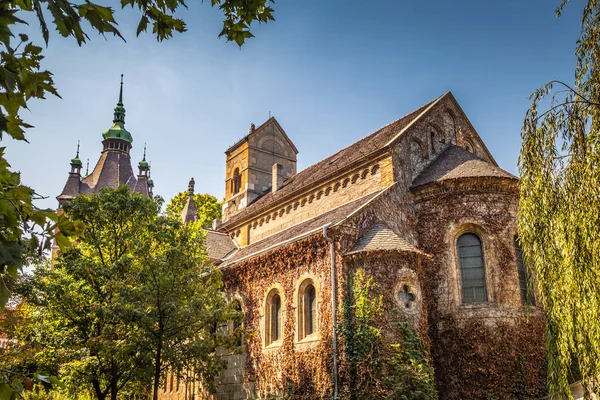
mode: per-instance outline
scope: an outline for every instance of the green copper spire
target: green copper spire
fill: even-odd
[[[138,167],[139,165],[140,169],[147,168],[145,169],[149,168],[149,165],[147,161],[146,160],[146,144],[144,144],[143,160],[139,162]]]
[[[81,159],[80,161],[79,156],[80,142],[78,141],[76,157],[72,159],[71,160],[71,165],[73,166],[77,166],[81,167],[83,165]]]
[[[119,96],[119,100],[114,110],[114,115],[113,124],[110,129],[103,133],[103,139],[120,139],[132,144],[133,140],[131,135],[125,128],[125,109],[123,103],[123,74],[121,74],[121,79]]]

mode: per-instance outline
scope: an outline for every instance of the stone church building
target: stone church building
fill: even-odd
[[[531,399],[543,397],[545,385],[544,315],[528,286],[531,280],[522,261],[515,223],[519,192],[517,178],[499,167],[452,94],[447,93],[302,171],[297,171],[297,147],[275,118],[269,119],[226,150],[226,174],[222,221],[215,221],[205,240],[210,259],[222,270],[228,299],[238,302],[244,314],[245,337],[238,354],[227,355],[228,366],[218,378],[216,395],[205,394],[196,386],[167,380],[163,399],[330,398],[348,398],[353,383],[350,340],[344,327],[353,304],[348,302],[350,283],[358,269],[371,278],[383,300],[381,317],[377,322],[387,341],[398,339],[393,324],[406,321],[422,340],[423,351],[435,372],[435,383],[440,399]],[[132,140],[125,128],[122,99],[115,110],[114,126],[103,134],[104,150],[93,172],[82,178],[79,158],[72,159],[72,170],[59,201],[103,187],[127,184],[134,190],[151,196],[152,186],[144,159],[135,178],[129,157]],[[196,218],[192,195],[181,217],[186,221]]]

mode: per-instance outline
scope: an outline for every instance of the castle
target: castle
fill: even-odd
[[[205,240],[210,259],[222,270],[226,297],[238,303],[244,313],[244,328],[249,332],[239,354],[228,355],[228,366],[218,379],[216,399],[270,398],[345,398],[352,384],[349,339],[343,327],[349,310],[350,283],[359,269],[371,277],[383,299],[381,331],[393,341],[393,322],[406,322],[421,337],[425,353],[435,371],[435,383],[440,399],[476,399],[541,398],[545,389],[545,317],[529,287],[531,279],[522,261],[515,223],[519,192],[517,178],[499,167],[451,93],[447,93],[302,171],[297,171],[297,147],[275,118],[269,119],[226,150],[226,177],[222,221],[215,221]],[[82,178],[79,158],[72,159],[72,169],[59,203],[81,193],[90,193],[102,187],[126,184],[136,191],[149,195],[153,193],[145,159],[140,162],[138,178],[133,176],[129,155],[132,139],[124,127],[124,108],[120,97],[112,128],[103,134],[104,151],[92,173]],[[207,395],[194,385],[176,384],[170,376],[162,396],[166,399],[199,399]],[[182,214],[184,221],[196,219],[192,181],[188,202]]]

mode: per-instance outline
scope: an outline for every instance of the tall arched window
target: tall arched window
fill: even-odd
[[[458,250],[461,281],[462,303],[469,303],[486,302],[488,299],[486,285],[485,268],[481,241],[479,237],[472,233],[465,233],[460,236],[458,240]]]
[[[234,171],[232,181],[232,194],[236,194],[240,191],[241,187],[241,175],[238,167]]]
[[[317,332],[317,303],[316,290],[312,280],[308,279],[301,284],[298,293],[298,340],[301,340],[311,336]]]
[[[530,278],[528,271],[524,263],[522,250],[517,238],[514,241],[517,264],[517,269],[518,273],[519,285],[522,305],[534,305],[534,298],[531,285]]]
[[[282,339],[282,302],[281,297],[277,289],[272,289],[267,298],[265,316],[265,345],[267,346]]]

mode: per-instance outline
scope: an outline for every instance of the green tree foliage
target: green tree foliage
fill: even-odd
[[[434,382],[434,372],[420,337],[410,326],[408,322],[396,322],[391,324],[397,331],[390,337],[385,336],[382,326],[390,322],[384,322],[383,295],[377,293],[378,285],[361,269],[357,269],[349,282],[348,295],[343,311],[345,323],[344,333],[347,340],[346,351],[350,372],[348,396],[354,399],[366,399],[385,398],[401,400],[438,400]]]
[[[217,331],[211,327],[233,321],[239,321],[242,314],[228,307],[221,293],[222,283],[219,271],[206,263],[206,252],[203,246],[204,232],[200,221],[184,225],[179,219],[157,218],[139,237],[142,244],[136,251],[135,261],[137,273],[136,281],[127,297],[132,305],[131,311],[132,323],[141,328],[146,342],[141,345],[153,359],[153,399],[158,400],[159,388],[166,373],[172,371],[183,379],[200,379],[206,387],[211,387],[214,377],[224,366],[224,361],[214,356],[215,349],[233,348],[237,339],[241,333],[240,329],[232,334]],[[135,304],[144,304],[143,313],[136,309]]]
[[[235,335],[217,335],[211,327],[239,317],[235,311],[229,310],[220,290],[222,285],[219,272],[207,263],[203,242],[204,231],[198,223],[188,225],[157,215],[162,203],[132,192],[125,185],[117,189],[105,189],[98,195],[79,197],[63,206],[71,218],[82,222],[86,228],[76,239],[77,245],[59,254],[52,265],[40,266],[20,290],[24,300],[22,308],[28,313],[21,323],[27,325],[14,331],[23,347],[16,347],[26,358],[15,358],[18,363],[29,365],[32,371],[45,371],[60,378],[65,387],[60,391],[62,398],[80,398],[88,394],[100,400],[131,394],[150,394],[149,387],[154,376],[156,392],[167,369],[174,372],[193,371],[195,378],[206,384],[224,365],[216,356],[216,348],[235,343]]]
[[[519,234],[527,265],[535,272],[540,300],[546,310],[548,318],[547,334],[549,389],[563,398],[572,398],[567,386],[571,378],[571,369],[580,370],[585,390],[600,392],[600,229],[600,0],[588,0],[583,12],[581,32],[575,52],[577,59],[574,84],[552,81],[534,93],[532,105],[527,114],[522,133],[523,145],[520,156],[521,190],[518,223]],[[555,12],[560,15],[569,0],[564,0]]]
[[[198,193],[194,195],[194,199],[198,212],[198,220],[204,228],[210,228],[214,219],[220,219],[221,217],[222,203],[218,201],[216,197],[209,194],[204,194]],[[166,208],[165,212],[167,217],[180,220],[182,211],[188,199],[188,191],[184,192],[181,192],[172,198]]]

